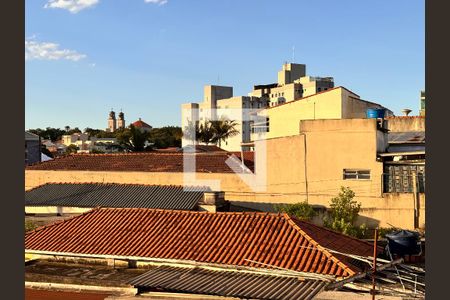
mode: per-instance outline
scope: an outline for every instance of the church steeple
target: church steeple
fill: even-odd
[[[118,115],[117,127],[118,129],[123,128],[125,128],[125,123],[124,114],[121,109],[121,111]]]
[[[108,130],[109,132],[113,132],[115,131],[117,127],[116,126],[116,120],[115,113],[112,108],[109,114],[108,123]]]

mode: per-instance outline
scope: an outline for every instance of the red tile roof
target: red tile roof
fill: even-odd
[[[144,153],[97,154],[75,154],[63,156],[50,161],[41,162],[27,167],[26,170],[79,170],[102,171],[130,171],[153,172],[183,172],[183,153],[144,152]],[[216,152],[210,153],[184,154],[194,156],[196,160],[196,172],[219,173],[234,173],[225,162],[232,154],[225,152]]]
[[[322,246],[364,256],[372,255],[372,246],[368,243],[342,235],[291,217],[285,214],[257,213],[253,212],[235,213],[218,213],[119,208],[99,208],[70,219],[39,228],[26,234],[25,239],[25,250],[74,253],[96,255],[108,255],[120,257],[137,257],[185,260],[238,266],[265,267],[269,265],[299,271],[341,276],[351,276],[360,269],[345,256],[338,257]]]
[[[143,121],[139,118],[139,120],[132,123],[132,125],[138,128],[152,128],[152,126],[151,126],[145,122]]]

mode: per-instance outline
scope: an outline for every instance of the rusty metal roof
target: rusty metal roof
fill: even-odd
[[[25,239],[25,247],[28,252],[37,251],[127,257],[170,259],[236,266],[244,266],[260,268],[275,267],[297,271],[346,277],[354,274],[360,270],[349,258],[336,256],[320,244],[325,244],[328,248],[363,256],[371,255],[373,250],[371,244],[282,214],[246,212],[242,213],[217,213],[186,211],[173,211],[137,208],[98,208],[68,220],[39,228],[26,234]]]
[[[122,184],[82,183],[49,183],[30,190],[25,193],[25,206],[54,206],[77,207],[93,207],[146,208],[168,209],[179,210],[194,210],[199,202],[203,199],[203,190],[208,190],[205,188],[200,188],[177,186],[144,185],[132,184]]]
[[[406,144],[417,143],[425,143],[425,132],[423,131],[411,131],[407,132],[390,132],[388,135],[388,140],[389,144],[401,144],[408,143]]]
[[[244,298],[245,299],[270,299],[275,300],[302,299],[306,300],[311,299],[326,286],[329,282],[319,280],[309,279],[300,279],[295,277],[277,276],[240,272],[208,270],[201,268],[185,268],[165,266],[160,266],[133,279],[128,283],[138,288],[140,292],[153,290],[184,293],[214,295],[219,296]]]

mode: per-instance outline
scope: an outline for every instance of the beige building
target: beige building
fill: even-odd
[[[62,138],[62,143],[66,146],[73,145],[71,144],[77,145],[77,146],[86,142],[89,140],[89,135],[86,133],[75,133],[71,135],[63,135]]]
[[[325,78],[306,76],[306,65],[302,64],[287,63],[282,66],[282,70],[278,72],[278,82],[273,84],[254,86],[253,91],[246,96],[234,96],[232,87],[224,86],[210,85],[204,86],[204,92],[203,101],[199,103],[190,103],[182,104],[182,129],[186,128],[189,124],[189,120],[203,122],[214,119],[227,118],[237,121],[239,134],[230,138],[221,145],[222,148],[229,151],[234,151],[249,150],[248,146],[241,146],[251,141],[251,110],[257,110],[271,106],[275,106],[299,99],[307,95],[312,95],[323,90],[326,90],[334,86],[333,79],[330,77]],[[191,142],[184,140],[184,146]]]
[[[302,64],[286,63],[282,66],[282,70],[278,72],[278,79],[277,83],[262,85],[256,85],[251,93],[248,94],[251,96],[264,97],[268,99],[268,106],[272,107],[292,101],[327,90],[334,87],[334,81],[332,77],[318,77],[306,76],[306,65]]]
[[[366,113],[368,108],[383,108],[383,106],[375,103],[360,99],[360,96],[343,87],[337,87],[280,105],[267,108],[258,112],[259,122],[252,124],[252,140],[257,140],[262,138],[267,139],[278,137],[284,137],[298,134],[298,127],[301,120],[338,119],[345,119],[366,118]],[[393,114],[388,109],[387,114]]]
[[[310,204],[320,207],[329,207],[330,200],[338,194],[341,186],[349,186],[356,194],[355,200],[362,203],[359,222],[365,223],[370,227],[388,227],[392,225],[403,228],[425,227],[425,194],[420,189],[415,192],[393,192],[386,189],[384,178],[385,160],[396,154],[386,153],[387,141],[385,124],[376,119],[343,119],[303,120],[298,123],[297,134],[256,141],[256,153],[255,164],[256,175],[265,167],[267,176],[266,180],[259,183],[265,186],[265,190],[255,191],[246,183],[245,178],[250,180],[255,174],[241,174],[218,172],[198,172],[194,174],[198,180],[220,180],[220,190],[225,192],[225,199],[233,205],[266,211],[273,210],[273,205],[279,203],[295,203],[307,200]],[[185,178],[183,172],[146,172],[132,169],[125,171],[53,170],[39,170],[27,167],[26,174],[26,189],[49,182],[96,182],[183,185]],[[266,159],[257,153],[260,143],[266,143]],[[392,163],[400,164],[401,161]]]
[[[202,123],[208,120],[220,119],[222,118],[236,121],[238,126],[234,127],[239,131],[238,135],[231,137],[221,144],[221,148],[230,151],[241,151],[241,143],[249,142],[251,133],[250,130],[250,124],[248,110],[266,107],[266,102],[262,99],[258,97],[248,96],[233,96],[233,87],[210,85],[204,87],[204,95],[203,102],[199,103],[187,103],[182,105],[182,126],[183,130],[188,126],[190,121],[193,122],[198,121]],[[183,146],[188,146],[191,142],[183,138]]]

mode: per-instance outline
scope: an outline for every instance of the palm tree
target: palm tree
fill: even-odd
[[[185,138],[198,141],[207,145],[210,144],[217,144],[218,142],[220,148],[222,141],[226,141],[228,138],[239,134],[239,131],[234,127],[238,126],[236,121],[222,118],[221,120],[207,120],[203,123],[195,122],[197,123],[189,122],[183,132]]]
[[[221,142],[226,140],[231,137],[235,136],[240,133],[239,132],[235,127],[239,124],[234,120],[224,119],[223,118],[220,120],[210,121],[212,130],[214,135],[212,142],[216,144],[218,143],[220,148],[221,146]]]

